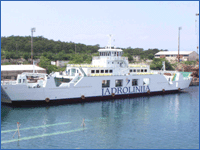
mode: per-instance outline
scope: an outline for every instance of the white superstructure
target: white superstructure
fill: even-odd
[[[57,103],[62,101],[71,103],[75,102],[90,101],[100,100],[114,98],[133,97],[142,95],[146,95],[175,92],[188,87],[191,81],[190,73],[182,73],[175,71],[165,71],[165,68],[161,71],[154,71],[150,70],[149,65],[136,65],[128,63],[128,58],[122,56],[124,51],[112,47],[111,43],[104,49],[99,49],[99,57],[93,57],[91,64],[68,64],[65,72],[56,72],[48,75],[39,73],[23,73],[18,76],[16,82],[1,82],[1,94],[2,98],[1,101],[6,103],[31,102],[40,102],[49,103],[53,102]]]

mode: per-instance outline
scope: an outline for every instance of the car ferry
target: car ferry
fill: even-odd
[[[72,103],[120,98],[143,96],[176,92],[180,91],[183,89],[188,88],[192,78],[189,73],[174,71],[166,71],[164,66],[162,70],[156,71],[150,70],[149,65],[143,65],[129,64],[127,57],[123,57],[123,50],[111,46],[111,36],[110,38],[110,43],[104,48],[98,50],[100,56],[96,57],[93,57],[91,64],[68,64],[64,72],[53,72],[49,75],[40,73],[23,73],[18,75],[16,81],[1,81],[1,102],[5,103],[18,104],[32,103],[37,104],[41,103],[56,104],[61,102]]]

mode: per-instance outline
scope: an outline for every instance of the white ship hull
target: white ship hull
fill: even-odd
[[[83,77],[75,84],[71,84],[67,87],[49,87],[47,86],[43,88],[29,88],[25,85],[1,85],[2,91],[6,93],[7,97],[7,101],[2,98],[2,102],[10,103],[25,102],[46,102],[47,97],[50,101],[48,103],[59,101],[67,102],[71,103],[76,102],[81,102],[105,99],[113,98],[128,97],[142,96],[146,95],[159,94],[163,93],[163,94],[174,91],[179,91],[188,87],[191,81],[191,77],[187,80],[183,80],[181,73],[178,81],[168,81],[164,75],[156,74],[151,75],[139,75],[117,76],[111,76],[89,77]],[[115,79],[122,79],[124,83],[122,87],[115,87]],[[110,87],[102,88],[102,80],[110,80]],[[138,86],[132,86],[131,83],[132,79],[138,79]],[[143,79],[148,77],[150,81],[149,85],[143,85]],[[46,82],[53,82],[53,76]]]

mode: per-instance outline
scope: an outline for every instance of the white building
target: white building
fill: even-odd
[[[51,65],[56,65],[58,67],[63,67],[67,66],[67,65],[69,61],[58,60],[56,61],[51,61]]]
[[[155,54],[155,58],[165,58],[169,61],[177,61],[178,51],[161,51]],[[194,51],[181,51],[179,52],[180,58],[180,60],[183,61],[197,61],[195,60],[199,59],[199,55]]]
[[[6,80],[15,80],[17,79],[17,75],[22,73],[25,72],[33,72],[33,70],[34,68],[35,72],[42,73],[46,73],[46,69],[40,67],[35,65],[33,68],[33,65],[1,65],[1,81]]]

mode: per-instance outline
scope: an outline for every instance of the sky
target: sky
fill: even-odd
[[[196,51],[199,39],[199,19],[196,15],[199,11],[199,1],[120,1],[1,1],[1,36],[6,37],[14,35],[15,36],[31,36],[31,28],[35,27],[36,31],[32,36],[39,36],[56,41],[81,43],[88,45],[94,45],[98,44],[102,47],[105,47],[108,43],[108,34],[112,34],[113,38],[112,45],[123,48],[131,47],[134,48],[142,48],[145,50],[155,48],[162,49],[166,49],[170,51],[178,51],[178,28],[183,27],[180,31],[180,51]]]

